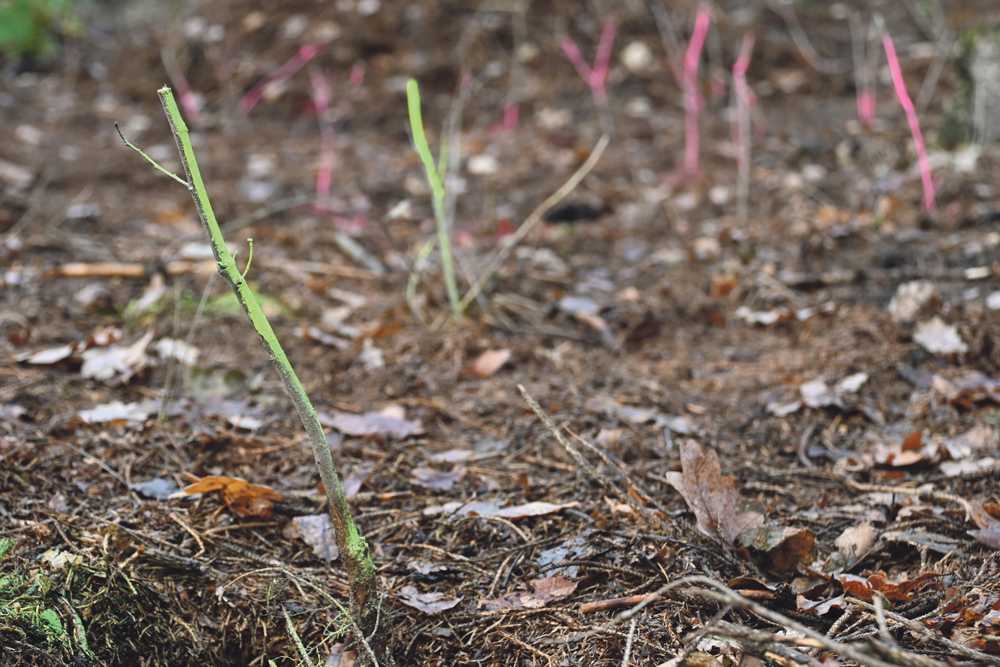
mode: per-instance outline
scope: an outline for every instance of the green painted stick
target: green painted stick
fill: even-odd
[[[268,322],[227,248],[212,209],[190,140],[189,134],[171,90],[165,86],[157,91],[166,114],[179,151],[187,180],[186,185],[191,193],[200,218],[209,236],[220,274],[229,283],[259,336],[292,401],[309,436],[327,498],[341,557],[349,578],[351,604],[354,620],[362,634],[379,655],[385,644],[385,633],[378,631],[379,600],[376,588],[376,572],[366,541],[360,534],[354,522],[334,465],[330,448],[316,412]]]
[[[410,78],[407,84],[407,94],[409,117],[415,147],[422,161],[432,193],[432,199],[446,287],[454,318],[458,319],[462,314],[450,242],[450,231],[446,217],[445,204],[445,190],[439,171],[440,167],[435,165],[425,134],[422,119],[419,90],[416,80]]]

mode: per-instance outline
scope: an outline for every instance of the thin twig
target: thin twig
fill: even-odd
[[[936,500],[953,502],[962,506],[966,513],[966,521],[970,520],[972,516],[972,507],[968,501],[958,496],[938,491],[922,489],[916,489],[883,485],[877,485],[863,484],[846,477],[843,481],[845,485],[854,490],[863,492],[886,493],[908,495]]]
[[[621,622],[629,620],[669,591],[680,586],[696,584],[710,587],[716,590],[707,590],[700,588],[690,588],[684,591],[688,594],[712,600],[739,610],[748,611],[766,620],[798,633],[810,641],[808,645],[820,647],[868,667],[896,667],[890,663],[868,655],[856,647],[837,642],[802,624],[775,611],[744,598],[723,584],[704,575],[693,575],[678,579],[659,588],[645,601],[621,613],[606,623],[585,632],[563,638],[542,640],[546,644],[564,644],[576,642],[601,633],[612,631],[613,627]],[[945,667],[944,663],[934,663],[941,667]]]
[[[580,468],[596,482],[634,510],[640,515],[652,519],[657,525],[663,525],[664,521],[655,513],[646,508],[641,506],[631,497],[609,481],[605,476],[601,475],[563,435],[547,414],[521,384],[517,386],[523,397],[533,411],[568,454],[575,460]]]
[[[514,249],[527,235],[549,210],[569,194],[588,175],[602,155],[610,140],[610,135],[603,134],[589,157],[567,182],[535,209],[525,220],[514,234],[510,236],[487,263],[482,273],[462,299],[458,308],[463,312],[477,296]]]
[[[805,60],[817,71],[826,74],[843,73],[846,69],[841,60],[828,60],[823,58],[816,52],[804,30],[793,7],[782,0],[769,0],[768,4],[770,8],[781,16],[785,22],[794,43]]]
[[[204,542],[194,529],[173,512],[169,512],[168,516],[177,523],[195,539],[200,548],[199,551],[191,558],[196,559],[202,555],[206,550]]]
[[[62,440],[59,444],[63,445],[73,450],[84,457],[87,460],[96,464],[120,482],[127,488],[128,486],[127,482],[121,475],[106,464],[92,455],[79,448],[67,440]]]
[[[545,659],[550,666],[554,663],[553,659],[545,653],[510,634],[502,630],[497,630],[498,634],[504,637],[516,645],[521,647],[533,654]]]
[[[990,655],[950,640],[939,633],[935,633],[921,623],[912,620],[891,611],[883,610],[884,618],[903,626],[927,639],[942,645],[952,651],[977,660],[993,664],[1000,665],[1000,656]],[[876,612],[876,606],[853,597],[846,597],[846,601],[855,606],[872,612]]]
[[[622,662],[622,667],[628,667],[637,623],[637,619],[633,618],[631,622],[626,644]]]
[[[154,168],[170,177],[182,185],[190,191],[193,191],[193,186],[188,182],[164,168],[144,152],[126,139],[122,133],[118,122],[115,121],[115,128],[125,145],[138,153],[151,164]]]
[[[307,667],[314,667],[314,664],[310,658],[306,649],[301,639],[298,634],[287,610],[283,608],[283,612],[286,623],[286,629],[300,655],[302,660]]]
[[[914,104],[918,116],[923,115],[926,111],[936,90],[937,84],[944,67],[951,58],[959,42],[957,33],[947,30],[942,33],[935,49],[934,57],[923,82]]]
[[[683,80],[681,48],[677,35],[677,31],[663,3],[651,2],[650,8],[654,15],[661,40],[668,57],[668,62],[677,83],[681,84]]]

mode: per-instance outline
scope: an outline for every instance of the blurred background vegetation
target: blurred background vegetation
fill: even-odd
[[[52,57],[56,53],[61,36],[80,36],[83,32],[83,23],[79,17],[79,0],[0,0],[0,51],[8,60],[24,57],[42,60]]]

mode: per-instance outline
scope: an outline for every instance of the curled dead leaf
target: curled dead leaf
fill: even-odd
[[[220,491],[224,501],[231,511],[241,517],[256,516],[266,518],[270,517],[270,511],[273,506],[273,501],[281,499],[281,494],[268,487],[253,484],[241,479],[226,477],[205,477],[198,482],[188,486],[178,492],[170,495],[172,499],[216,491]]]

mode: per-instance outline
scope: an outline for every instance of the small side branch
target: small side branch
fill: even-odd
[[[126,139],[122,134],[119,123],[115,121],[115,128],[125,145],[138,153],[151,164],[154,168],[170,177],[187,188],[191,190],[191,184],[164,168],[143,151]]]

